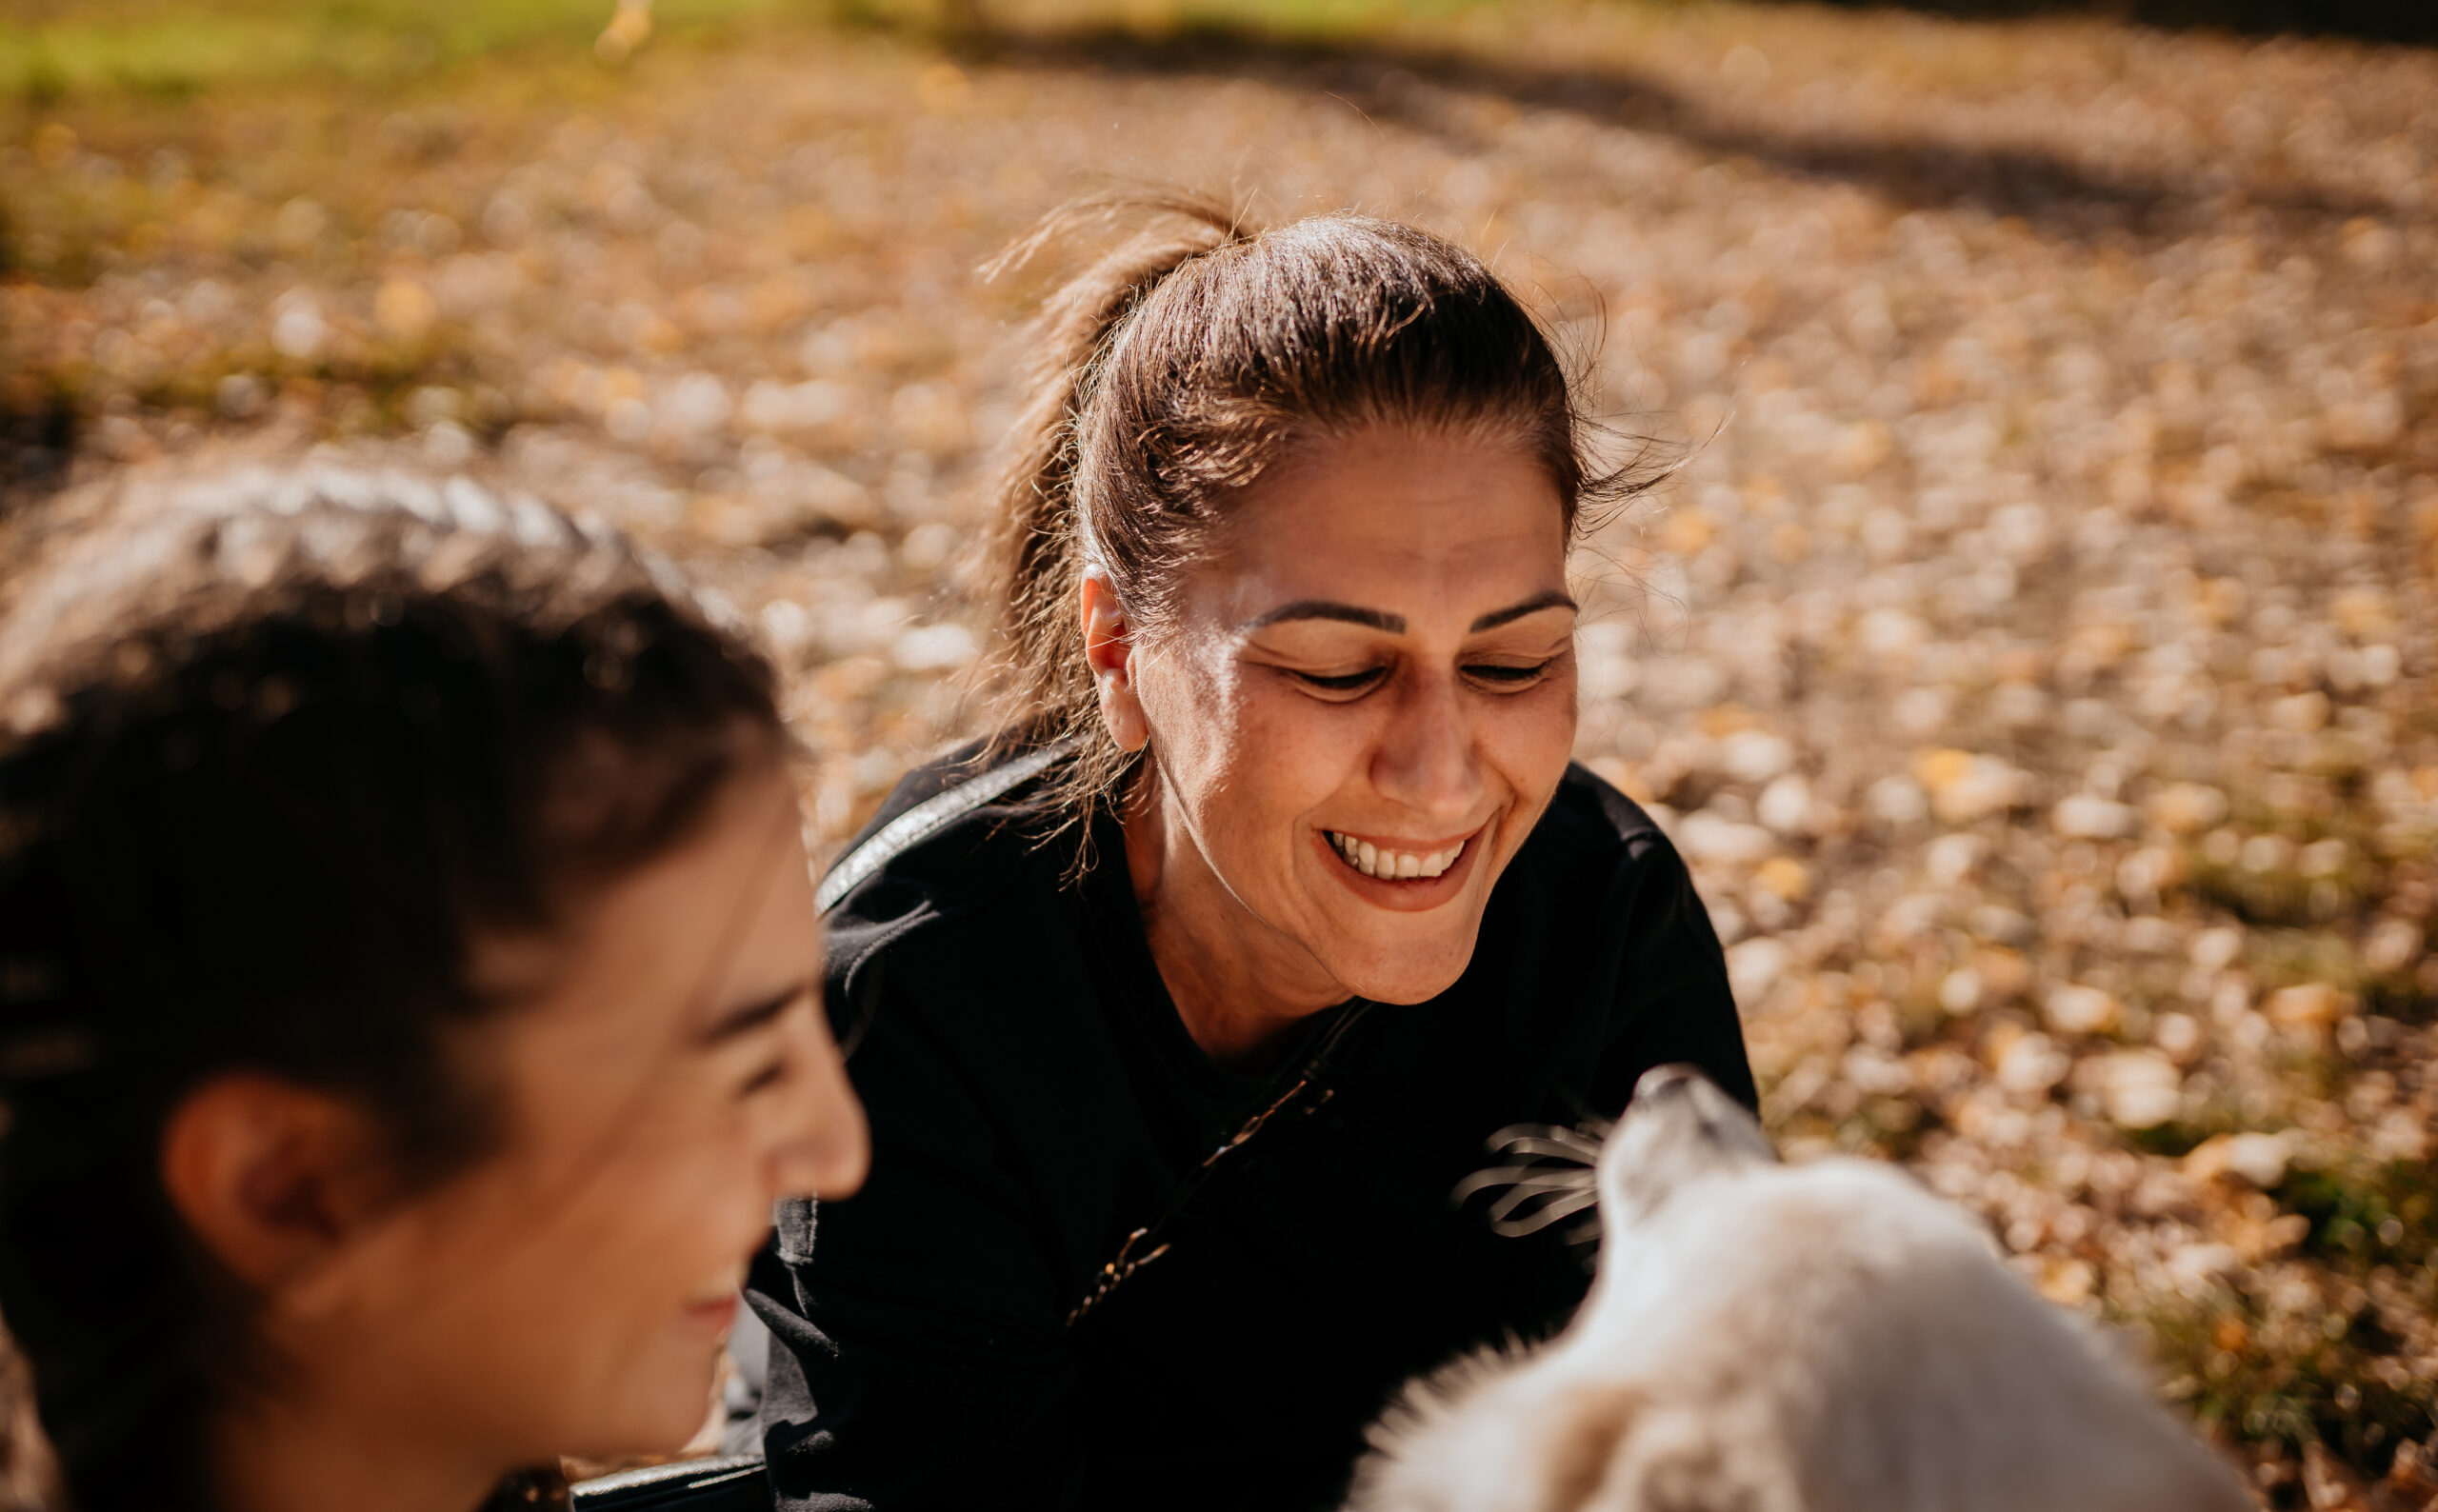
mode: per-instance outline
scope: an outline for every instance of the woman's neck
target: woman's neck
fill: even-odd
[[[278,1399],[255,1398],[222,1414],[211,1439],[216,1504],[227,1512],[323,1512],[341,1506],[351,1512],[472,1512],[491,1491],[504,1472],[431,1451],[433,1443],[394,1432],[397,1425],[346,1407],[343,1394],[297,1391]]]
[[[1246,909],[1216,875],[1147,760],[1129,788],[1120,813],[1129,874],[1153,961],[1190,1037],[1210,1060],[1234,1071],[1256,1073],[1267,1070],[1309,1018],[1350,996],[1302,945],[1281,934]]]

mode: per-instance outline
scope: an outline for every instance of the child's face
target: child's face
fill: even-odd
[[[859,1186],[868,1163],[867,1128],[821,1010],[818,923],[793,790],[774,768],[736,782],[697,838],[610,885],[570,939],[488,942],[475,951],[476,982],[536,994],[466,1036],[461,1064],[505,1114],[499,1152],[430,1192],[400,1204],[348,1244],[310,1296],[271,1300],[268,1341],[328,1411],[343,1399],[362,1422],[460,1451],[475,1445],[503,1468],[566,1454],[594,1458],[675,1448],[705,1422],[717,1357],[734,1316],[747,1263],[766,1236],[773,1199],[791,1193],[843,1196]]]

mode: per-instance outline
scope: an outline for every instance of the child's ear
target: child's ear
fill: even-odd
[[[1148,726],[1133,675],[1137,627],[1129,619],[1106,575],[1097,569],[1087,571],[1082,582],[1081,607],[1087,661],[1097,686],[1104,724],[1119,748],[1129,752],[1141,749],[1148,740]]]
[[[220,1265],[250,1290],[265,1296],[286,1290],[319,1267],[373,1218],[386,1192],[383,1143],[370,1114],[352,1102],[266,1075],[240,1072],[210,1080],[190,1093],[170,1113],[160,1147],[162,1185],[182,1221]]]

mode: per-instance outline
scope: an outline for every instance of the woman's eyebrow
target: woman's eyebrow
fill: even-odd
[[[1477,633],[1491,629],[1550,607],[1564,607],[1571,611],[1577,608],[1575,601],[1564,591],[1553,589],[1537,595],[1519,604],[1483,615],[1471,623],[1470,632]]]
[[[1397,635],[1408,629],[1405,617],[1329,600],[1298,600],[1266,612],[1245,623],[1239,629],[1243,634],[1283,622],[1318,619],[1349,623]],[[1574,599],[1562,590],[1550,589],[1513,606],[1479,616],[1469,628],[1473,633],[1484,632],[1550,607],[1577,608]]]
[[[700,1043],[708,1045],[732,1039],[768,1024],[816,985],[809,980],[783,989],[774,995],[730,1009],[699,1035]]]
[[[1317,619],[1349,623],[1394,634],[1406,631],[1407,623],[1403,617],[1343,603],[1320,600],[1303,600],[1290,603],[1259,615],[1240,626],[1240,632],[1249,632],[1284,622]]]

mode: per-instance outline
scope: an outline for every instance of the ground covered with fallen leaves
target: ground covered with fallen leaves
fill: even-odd
[[[954,36],[890,10],[664,3],[662,32],[615,69],[590,52],[606,2],[470,40],[440,20],[297,37],[237,7],[184,9],[115,0],[0,30],[0,551],[23,561],[58,520],[105,506],[124,480],[251,457],[456,468],[605,514],[689,564],[755,619],[790,677],[790,710],[821,757],[810,806],[825,838],[843,839],[907,766],[966,730],[957,690],[983,634],[957,587],[980,480],[1018,402],[1019,321],[1043,274],[985,286],[975,267],[1060,198],[1134,178],[1241,192],[1269,218],[1347,205],[1425,222],[1491,255],[1599,368],[1614,422],[1676,449],[1675,480],[1586,543],[1582,759],[1651,806],[1690,860],[1728,947],[1772,1129],[1788,1147],[1886,1154],[1980,1213],[2043,1293],[2145,1337],[2167,1392],[2250,1463],[2273,1506],[2428,1506],[2438,1492],[2438,1218],[2429,1181],[2438,1085],[2438,53],[2411,49],[1722,5],[1313,6],[988,4]]]

